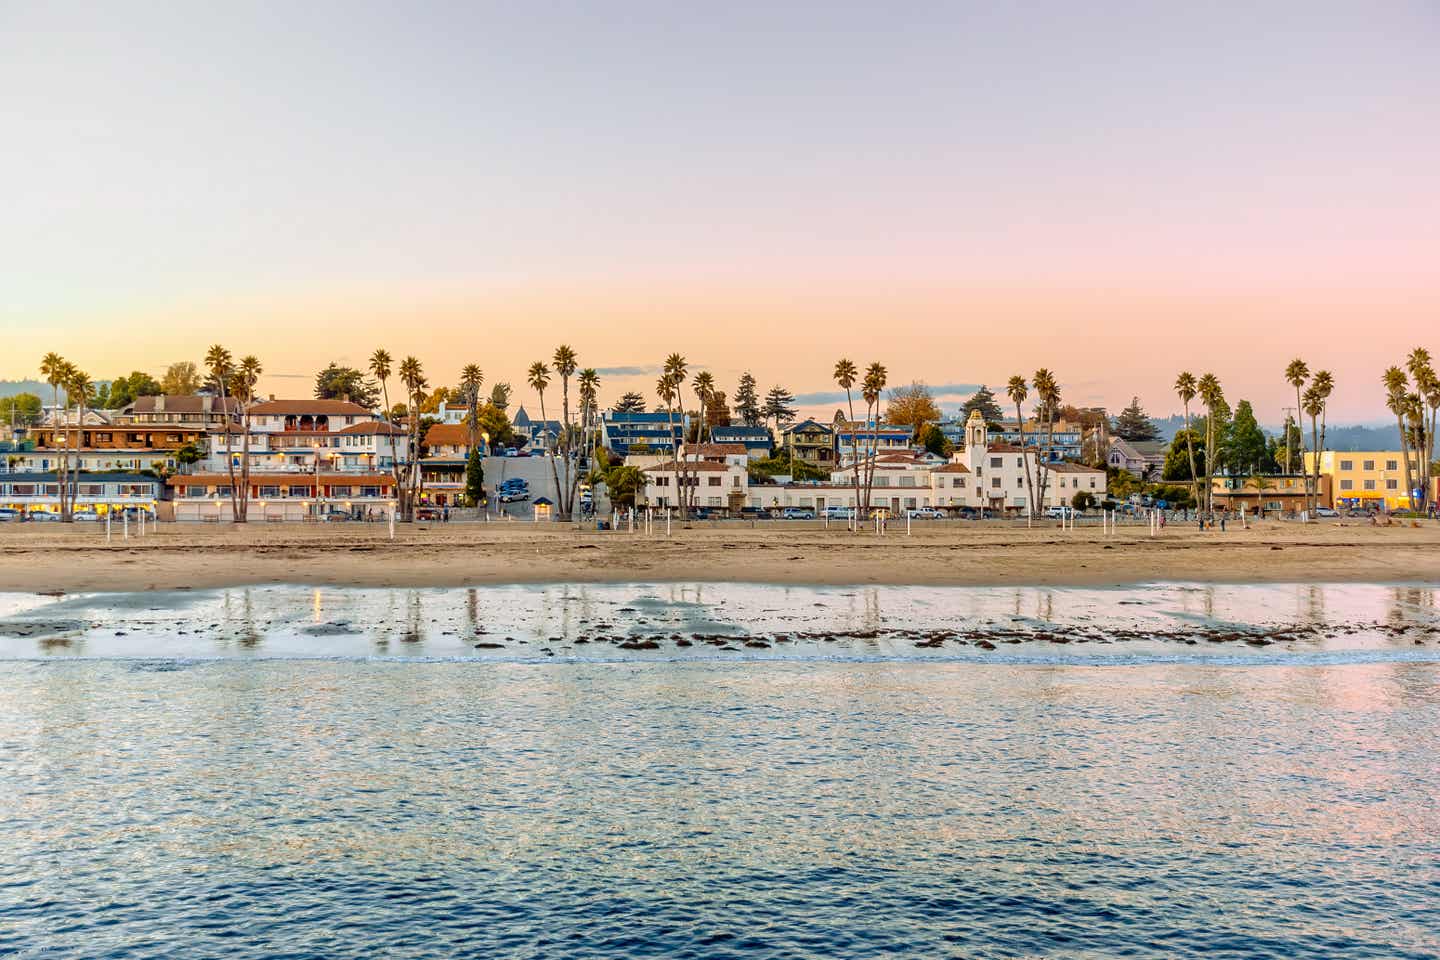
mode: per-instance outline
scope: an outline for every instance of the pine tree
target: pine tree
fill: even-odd
[[[1273,460],[1267,465],[1269,458],[1266,438],[1257,421],[1250,401],[1242,400],[1237,404],[1225,444],[1225,460],[1231,471],[1241,475],[1252,475],[1270,472],[1273,467]]]
[[[760,406],[756,380],[752,374],[747,371],[741,377],[734,395],[733,412],[745,426],[756,426],[761,423],[762,411]]]
[[[467,503],[471,506],[479,506],[484,499],[484,473],[482,460],[478,447],[471,449],[467,463],[465,474],[465,489],[464,493]]]
[[[999,424],[1003,419],[1003,413],[992,392],[985,385],[981,385],[977,391],[962,405],[962,419],[967,419],[974,410],[978,409],[987,424]]]
[[[777,434],[782,426],[794,420],[797,411],[792,405],[795,399],[791,392],[778,385],[771,388],[767,393],[763,410],[763,414],[766,419],[774,419]]]
[[[1131,404],[1124,409],[1114,421],[1113,432],[1116,436],[1128,441],[1151,441],[1159,438],[1160,432],[1154,423],[1144,412],[1137,397],[1133,397]]]
[[[641,393],[631,391],[624,394],[612,409],[617,413],[645,413],[646,405],[645,398]]]

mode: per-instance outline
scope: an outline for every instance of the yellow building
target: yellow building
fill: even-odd
[[[1410,492],[1406,488],[1406,478],[1403,454],[1399,451],[1373,451],[1369,452],[1325,451],[1320,456],[1320,474],[1330,478],[1328,505],[1333,507],[1407,509],[1411,506]],[[1419,483],[1419,459],[1411,452],[1411,482]],[[1315,456],[1313,452],[1305,452],[1306,470],[1313,469]],[[1417,488],[1416,504],[1419,499]]]

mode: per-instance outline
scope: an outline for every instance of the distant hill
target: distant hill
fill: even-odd
[[[9,397],[24,393],[30,393],[40,396],[44,402],[49,403],[53,401],[53,390],[48,384],[38,380],[0,380],[0,397]]]
[[[1374,425],[1341,425],[1329,424],[1326,429],[1325,445],[1327,449],[1339,451],[1398,450],[1400,445],[1398,429],[1394,426]],[[1152,418],[1167,443],[1183,428],[1184,418],[1180,414],[1165,418]],[[1268,434],[1277,436],[1281,435],[1281,424],[1263,426]],[[1307,420],[1303,432],[1308,445],[1311,436]]]

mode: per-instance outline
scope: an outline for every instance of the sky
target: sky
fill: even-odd
[[[892,383],[927,382],[952,401],[974,385],[1050,367],[1067,401],[1120,408],[1135,394],[1153,415],[1179,410],[1170,387],[1180,369],[1217,374],[1230,400],[1251,399],[1264,423],[1295,402],[1280,373],[1294,355],[1335,373],[1332,419],[1385,420],[1380,374],[1418,344],[1440,352],[1440,6],[1432,2],[1098,3],[415,3],[65,3],[0,0],[0,378],[34,377],[41,354],[55,349],[100,379],[200,356],[215,341],[262,359],[267,392],[304,396],[314,372],[332,360],[359,366],[376,346],[422,359],[432,384],[453,383],[465,362],[521,388],[526,366],[566,342],[604,375],[603,401],[635,388],[652,397],[657,364],[675,351],[731,389],[742,370],[799,394],[814,413],[833,409],[833,361],[884,362]]]

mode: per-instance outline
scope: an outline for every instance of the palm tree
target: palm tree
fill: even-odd
[[[1048,368],[1041,368],[1034,374],[1032,381],[1036,394],[1039,410],[1045,421],[1047,432],[1044,460],[1047,464],[1052,457],[1054,421],[1059,408],[1060,392],[1057,380]],[[1046,498],[1050,471],[1037,463],[1038,481],[1039,488],[1038,499],[1043,506]]]
[[[415,505],[418,499],[420,482],[420,408],[428,382],[419,359],[408,355],[401,362],[398,369],[398,376],[407,389],[408,436],[405,472],[407,476],[398,492],[401,500],[404,520],[413,519]]]
[[[1326,447],[1326,422],[1328,411],[1328,399],[1334,388],[1333,377],[1329,371],[1321,370],[1316,372],[1311,382],[1311,386],[1315,391],[1320,403],[1320,414],[1318,444],[1315,459],[1315,467],[1313,472],[1312,497],[1314,505],[1318,507],[1320,479],[1320,466],[1319,461]]]
[[[1197,392],[1207,411],[1206,434],[1206,478],[1204,494],[1204,508],[1207,513],[1213,512],[1213,481],[1217,460],[1215,431],[1217,414],[1224,401],[1223,391],[1220,383],[1213,373],[1206,373],[1197,381]]]
[[[598,392],[600,384],[600,378],[595,368],[584,368],[579,372],[577,380],[581,404],[581,426],[588,458],[592,461],[593,468],[595,441],[595,416],[598,410]]]
[[[709,404],[715,393],[715,379],[709,371],[699,371],[692,379],[692,389],[699,403],[699,418],[697,426],[697,445],[707,442],[705,436]],[[693,508],[698,494],[698,483],[688,488],[687,505]]]
[[[219,395],[223,419],[223,432],[225,444],[225,456],[232,506],[232,519],[238,516],[240,511],[231,438],[232,428],[232,414],[229,404],[229,387],[234,365],[231,352],[220,344],[214,344],[208,350],[205,357],[205,364],[211,379],[212,385]]]
[[[833,374],[836,383],[845,390],[852,434],[854,440],[855,424],[852,389],[857,381],[858,375],[857,367],[851,360],[843,358],[836,362]],[[855,499],[855,508],[852,513],[850,526],[853,532],[858,533],[860,528],[859,518],[860,500],[860,462],[858,454],[858,444],[854,444],[855,448],[852,452],[852,469]]]
[[[1303,359],[1296,358],[1287,365],[1284,375],[1285,379],[1296,390],[1296,408],[1297,426],[1299,423],[1303,408],[1302,391],[1309,377],[1309,367]],[[1313,510],[1311,500],[1313,495],[1310,470],[1304,469],[1303,450],[1295,451],[1295,459],[1298,460],[1303,472],[1307,510]],[[1293,465],[1290,461],[1289,434],[1288,429],[1286,430],[1287,472],[1293,470]],[[1301,447],[1303,448],[1303,431],[1302,434]]]
[[[1034,517],[1034,486],[1030,461],[1024,440],[1024,422],[1022,405],[1028,397],[1028,387],[1024,376],[1016,375],[1008,379],[1007,394],[1016,405],[1017,417],[1017,425],[1020,435],[1020,445],[1024,464],[1027,494],[1027,509],[1030,516]]]
[[[394,423],[393,409],[388,398],[388,379],[392,372],[392,356],[383,348],[376,348],[369,361],[369,370],[381,384],[384,407],[384,419],[387,429],[393,428]],[[402,459],[398,454],[398,446],[393,433],[387,433],[391,451],[391,468],[397,499],[402,488]]]
[[[1301,400],[1303,413],[1311,418],[1312,430],[1313,471],[1307,468],[1306,473],[1307,489],[1306,487],[1307,509],[1313,512],[1314,506],[1310,483],[1311,476],[1315,476],[1315,493],[1318,493],[1318,475],[1321,456],[1320,451],[1318,420],[1325,407],[1325,402],[1313,384],[1303,392]]]
[[[575,374],[578,364],[575,352],[570,346],[563,344],[555,349],[552,358],[555,372],[562,378],[562,421],[558,447],[564,459],[565,475],[564,487],[558,491],[559,509],[562,516],[568,519],[572,513],[576,486],[579,478],[574,462],[573,425],[570,410],[569,391],[570,379]]]
[[[1189,404],[1196,397],[1198,389],[1196,379],[1192,373],[1184,371],[1177,377],[1174,388],[1182,403],[1186,436],[1186,443],[1191,476],[1192,498],[1199,510],[1200,504],[1197,469],[1191,427]],[[1207,459],[1211,454],[1207,449]]]
[[[251,408],[256,398],[255,391],[262,369],[260,361],[254,355],[247,355],[240,360],[233,378],[232,392],[240,406],[242,422],[242,442],[241,479],[238,502],[240,510],[237,520],[245,522],[248,516],[248,503],[250,492],[250,463],[249,456],[251,436]]]
[[[527,384],[538,393],[541,413],[541,436],[545,436],[548,429],[545,402],[545,390],[550,382],[550,369],[543,361],[534,361],[527,370]],[[559,475],[553,449],[549,453],[557,501],[562,501]],[[562,503],[557,502],[556,509],[563,509]]]
[[[51,442],[54,446],[61,436],[62,422],[64,430],[64,448],[57,453],[57,485],[62,492],[61,503],[61,515],[64,516],[64,500],[63,493],[67,477],[69,439],[68,426],[68,413],[69,397],[67,392],[66,409],[62,418],[59,397],[60,388],[68,381],[70,364],[53,351],[43,356],[40,367],[41,374],[52,387],[54,397]]]
[[[1404,370],[1397,366],[1391,366],[1384,373],[1382,381],[1387,391],[1387,408],[1396,415],[1402,450],[1405,480],[1412,511],[1416,509],[1410,453],[1411,445],[1411,437],[1406,425],[1407,417],[1410,413],[1408,389],[1408,381]]]
[[[686,382],[688,364],[684,357],[676,352],[667,357],[663,367],[663,377],[670,383],[670,399],[667,409],[671,412],[668,419],[670,433],[674,447],[674,476],[676,499],[681,512],[682,521],[688,518],[686,499],[682,492],[682,483],[688,480],[688,473],[682,460],[679,441],[675,440],[674,421],[674,414],[678,412],[681,418],[681,436],[683,440],[684,430],[683,397],[682,388]]]
[[[867,455],[864,506],[864,513],[868,515],[872,498],[878,443],[878,421],[880,400],[888,380],[888,372],[884,366],[877,362],[872,362],[867,368],[866,374],[862,382],[862,398],[866,402],[867,421],[870,439]]]
[[[1421,347],[1416,347],[1407,358],[1407,367],[1414,380],[1420,400],[1420,406],[1417,412],[1419,425],[1423,435],[1416,445],[1418,454],[1422,509],[1428,504],[1431,492],[1431,474],[1434,457],[1437,414],[1440,414],[1440,380],[1433,367],[1429,351]],[[1427,406],[1429,410],[1428,422],[1425,411]]]
[[[80,452],[84,446],[84,424],[87,407],[93,399],[95,389],[92,379],[83,371],[67,363],[68,375],[65,385],[68,406],[73,401],[77,407],[76,457],[77,461],[75,471],[68,473],[68,484],[60,486],[62,521],[73,522],[75,505],[78,497],[78,480],[81,467]],[[69,444],[67,432],[67,458]]]
[[[461,391],[467,404],[468,443],[471,451],[477,449],[479,428],[478,417],[480,389],[484,380],[484,375],[478,365],[471,363],[463,367],[460,378]]]

